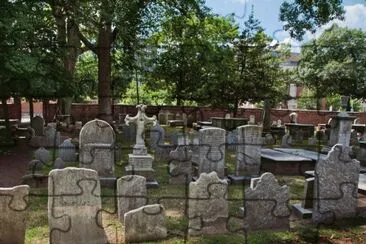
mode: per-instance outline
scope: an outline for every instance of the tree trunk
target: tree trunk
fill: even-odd
[[[33,98],[28,98],[29,106],[29,110],[30,122],[32,122],[34,115],[34,109]]]
[[[263,127],[263,132],[268,133],[270,132],[271,122],[271,102],[267,99],[265,100],[264,101],[264,110]]]

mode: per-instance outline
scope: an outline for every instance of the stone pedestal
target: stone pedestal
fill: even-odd
[[[128,175],[138,175],[142,176],[146,178],[146,184],[148,188],[154,188],[159,186],[157,181],[155,180],[154,175],[154,169],[152,168],[152,164],[154,160],[154,158],[152,155],[148,154],[142,155],[130,154],[129,153],[128,158],[129,165],[125,167],[126,173]]]

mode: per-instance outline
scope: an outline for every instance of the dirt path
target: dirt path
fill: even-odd
[[[25,140],[19,140],[15,147],[4,148],[7,153],[0,154],[0,187],[9,187],[19,185],[21,181],[22,176],[26,173],[28,166],[28,162],[32,159],[32,155],[33,151],[27,144]]]

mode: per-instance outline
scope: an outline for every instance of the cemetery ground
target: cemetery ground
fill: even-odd
[[[247,238],[248,243],[366,243],[366,223],[365,218],[355,218],[338,221],[330,225],[321,225],[317,227],[308,219],[301,219],[291,216],[290,231],[263,231],[248,233]],[[160,203],[165,206],[167,218],[168,238],[157,243],[184,243],[184,239],[188,226],[188,221],[184,212],[188,205],[188,201],[184,199],[188,194],[188,187],[181,185],[169,185],[168,161],[154,162],[155,175],[160,187],[155,189],[148,189],[148,204]],[[47,212],[47,188],[32,188],[30,192],[29,207],[26,221],[27,225],[25,243],[49,243],[49,234]],[[32,149],[23,142],[19,142],[16,147],[1,150],[0,163],[1,171],[1,186],[15,185],[21,176],[27,169],[27,164],[32,158]],[[117,206],[114,189],[102,188],[102,205],[104,210],[103,217],[103,224],[110,243],[124,243],[123,235],[124,225],[117,220]],[[305,177],[297,176],[275,176],[280,185],[288,185],[290,189],[290,204],[298,203],[303,196]],[[245,243],[246,238],[244,231],[225,235],[220,235],[200,237],[189,237],[186,243]],[[243,205],[244,189],[250,187],[248,183],[244,185],[229,185],[228,197],[229,201],[229,216],[240,215],[239,208]],[[127,155],[131,151],[130,145],[124,144],[117,136],[117,140],[122,146],[122,160],[115,165],[116,175],[119,177],[125,175],[124,169],[128,162]],[[235,150],[227,150],[225,162],[229,173],[234,172],[235,168]],[[167,136],[175,131],[182,131],[181,127],[165,127]],[[52,169],[52,161],[41,170],[46,174]],[[74,162],[67,165],[77,167],[80,163]],[[57,150],[54,150],[54,155],[57,155]]]

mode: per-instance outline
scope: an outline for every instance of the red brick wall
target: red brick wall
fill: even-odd
[[[9,113],[9,118],[12,119],[21,119],[21,105],[19,104],[7,104]],[[3,119],[4,117],[3,105],[1,103],[0,105],[0,119]]]
[[[322,123],[326,123],[330,117],[337,114],[336,112],[309,110],[297,110],[273,109],[271,112],[271,121],[281,119],[282,123],[289,123],[289,114],[295,111],[298,115],[298,123],[311,124],[316,125]],[[212,117],[224,117],[226,113],[225,109],[220,109],[205,107],[189,107],[161,106],[148,106],[146,111],[149,116],[158,114],[160,110],[168,111],[174,114],[178,113],[182,114],[184,111],[187,115],[191,114],[197,120],[208,120]],[[98,104],[72,104],[72,115],[75,120],[87,121],[96,118],[98,113]],[[113,112],[113,116],[114,120],[118,120],[118,114],[125,114],[136,115],[136,110],[135,105],[114,105]],[[249,118],[250,114],[255,116],[257,122],[262,121],[263,114],[261,109],[244,109],[242,108],[238,110],[237,117],[242,117]],[[46,118],[51,121],[56,113],[56,104],[49,104]],[[357,112],[349,114],[358,117],[361,121],[361,123],[366,123],[366,112]]]

